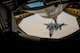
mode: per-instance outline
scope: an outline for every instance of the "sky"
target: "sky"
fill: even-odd
[[[43,2],[33,2],[35,3],[25,4],[31,8],[37,7],[40,6],[44,6]]]
[[[56,32],[54,29],[54,33],[52,37],[49,36],[49,32],[47,28],[46,30],[46,25],[43,24],[47,23],[51,23],[51,20],[54,24],[54,20],[50,18],[51,19],[44,18],[39,15],[40,14],[35,14],[31,16],[27,17],[22,20],[18,26],[26,33],[30,35],[39,37],[44,38],[56,38],[56,39],[64,37],[71,34],[79,29],[78,22],[77,24],[76,17],[72,16],[73,15],[68,14],[63,11],[57,18],[57,22],[60,24],[64,23],[68,25],[61,28],[63,29],[61,30],[58,29]]]

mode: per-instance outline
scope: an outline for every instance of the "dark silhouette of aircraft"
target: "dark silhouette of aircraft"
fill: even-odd
[[[56,24],[52,23],[52,20],[51,23],[45,24],[43,25],[47,25],[47,29],[49,29],[49,34],[51,38],[52,34],[53,36],[54,30],[58,30],[58,29],[62,30],[62,26],[68,25],[63,23],[61,24]]]

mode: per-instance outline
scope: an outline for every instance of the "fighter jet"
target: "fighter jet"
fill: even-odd
[[[45,24],[43,24],[47,26],[46,30],[47,28],[49,31],[50,38],[53,34],[54,33],[54,29],[55,30],[61,29],[59,30],[63,29],[61,27],[66,25],[68,25],[63,23],[61,24],[57,24],[57,25],[53,23],[52,24],[52,20],[51,23]]]

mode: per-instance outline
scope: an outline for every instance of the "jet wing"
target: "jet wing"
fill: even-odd
[[[62,26],[64,26],[68,25],[63,23],[61,24],[57,24],[57,27],[60,28],[60,31]]]

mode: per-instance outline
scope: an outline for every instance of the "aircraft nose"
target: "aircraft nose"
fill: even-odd
[[[50,34],[50,38],[52,35],[53,34]]]

